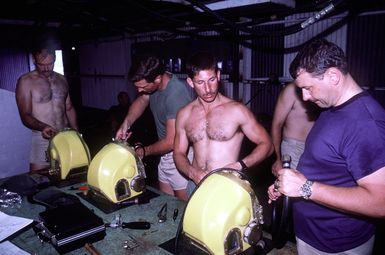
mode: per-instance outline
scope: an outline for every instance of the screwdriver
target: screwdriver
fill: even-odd
[[[137,229],[150,229],[151,225],[149,222],[143,221],[139,221],[137,222],[122,222],[121,225],[122,228]]]

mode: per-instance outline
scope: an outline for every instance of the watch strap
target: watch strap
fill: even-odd
[[[243,160],[239,160],[238,162],[241,166],[241,171],[247,170],[248,168],[246,164],[245,164]]]
[[[304,184],[300,187],[299,192],[302,197],[307,200],[309,199],[312,194],[312,189],[313,181],[307,180],[306,180]]]

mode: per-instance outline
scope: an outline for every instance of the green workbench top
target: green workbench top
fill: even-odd
[[[105,223],[112,221],[116,214],[120,214],[122,222],[141,221],[147,221],[151,223],[151,228],[147,230],[138,230],[106,227],[106,235],[103,240],[93,243],[93,246],[102,254],[108,255],[121,254],[172,254],[158,246],[161,244],[175,237],[182,214],[186,203],[173,197],[162,193],[150,187],[146,188],[160,195],[151,199],[149,203],[133,205],[123,208],[107,214],[87,201],[81,198],[80,199],[83,204],[94,211],[95,214],[102,218]],[[59,254],[50,243],[40,241],[31,227],[18,235],[10,241],[22,249],[32,254],[45,255]],[[20,208],[1,208],[0,210],[5,213],[14,216],[24,217],[38,221],[39,217],[39,213],[45,210],[44,206],[37,204],[32,204],[28,202],[26,197],[23,197],[23,201]],[[160,209],[167,202],[167,220],[159,224],[157,215]],[[66,254],[89,254],[86,249],[83,247]],[[132,249],[124,249],[125,241],[129,241],[130,244],[137,242],[138,246]],[[59,188],[66,193],[76,194],[80,191],[72,190],[69,187]],[[174,209],[178,209],[179,213],[175,222],[172,218]]]
[[[151,187],[147,187],[148,191],[153,192],[160,195],[151,199],[149,203],[132,205],[115,211],[110,213],[105,213],[93,204],[84,199],[80,195],[80,200],[84,205],[93,210],[95,214],[102,218],[105,223],[111,222],[117,214],[120,214],[122,222],[143,221],[147,221],[151,223],[151,228],[147,230],[138,230],[106,227],[106,235],[103,240],[98,241],[92,244],[101,255],[120,255],[124,254],[153,255],[162,254],[166,255],[173,254],[158,246],[172,239],[176,236],[177,230],[185,208],[186,202],[179,200],[176,198],[161,192]],[[43,255],[47,254],[52,255],[59,254],[51,244],[46,242],[41,242],[32,228],[28,228],[22,231],[12,239],[10,241],[22,249],[32,254]],[[1,211],[9,215],[23,217],[38,221],[40,212],[44,211],[45,207],[41,205],[28,202],[26,197],[23,197],[23,201],[20,208],[0,208]],[[280,250],[273,249],[268,254],[292,255],[296,253],[295,245],[289,242]],[[158,223],[158,213],[165,203],[167,203],[167,220],[162,223]],[[84,247],[82,247],[65,254],[83,255],[90,254]],[[79,194],[80,190],[75,190],[70,187],[63,187],[58,189],[70,194]],[[138,246],[132,249],[128,249],[124,248],[125,242],[130,244],[137,243]],[[179,213],[175,221],[172,219],[173,215],[174,209],[178,209]],[[268,232],[263,235],[269,237]]]

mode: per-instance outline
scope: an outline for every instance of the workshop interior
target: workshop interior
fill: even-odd
[[[138,94],[127,74],[135,54],[157,54],[168,70],[184,81],[187,77],[185,63],[191,54],[200,50],[210,50],[218,59],[221,72],[221,93],[247,106],[270,134],[274,109],[281,89],[292,80],[288,67],[300,48],[312,39],[325,38],[335,43],[345,51],[350,64],[350,73],[385,108],[385,76],[382,69],[385,57],[385,1],[315,0],[113,0],[13,0],[2,4],[0,11],[0,119],[0,211],[15,217],[32,218],[33,222],[0,241],[0,245],[7,241],[31,254],[38,249],[42,254],[280,254],[296,254],[295,239],[291,228],[290,201],[285,197],[272,204],[268,204],[267,189],[276,180],[271,171],[274,155],[243,173],[225,168],[219,169],[207,175],[186,202],[159,192],[157,171],[159,156],[149,156],[142,159],[135,154],[134,144],[148,145],[157,140],[155,123],[149,108],[131,127],[132,136],[126,141],[116,140],[108,121],[108,110],[117,103],[117,94],[122,91],[128,92],[131,103]],[[31,130],[24,126],[20,118],[15,99],[16,84],[19,76],[34,69],[30,48],[37,41],[48,41],[56,50],[55,70],[66,77],[72,102],[77,113],[79,130],[63,129],[50,139],[46,157],[51,167],[42,175],[29,175],[29,152],[31,145]],[[384,254],[385,223],[378,220],[374,254]],[[240,155],[247,155],[253,149],[251,142],[244,139]]]

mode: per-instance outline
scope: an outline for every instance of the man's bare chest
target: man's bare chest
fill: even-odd
[[[186,128],[187,136],[190,142],[195,143],[201,141],[226,141],[231,139],[237,131],[237,128],[232,125],[228,125],[228,121],[224,118],[221,119],[220,116],[210,117],[205,117],[203,116],[199,118],[191,118],[188,123]]]
[[[31,92],[32,94],[33,101],[37,103],[43,103],[53,101],[57,101],[64,102],[68,93],[68,87],[63,84],[54,81],[50,81],[41,79],[36,83],[35,83]]]

